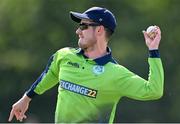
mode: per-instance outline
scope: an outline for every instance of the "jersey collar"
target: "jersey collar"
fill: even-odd
[[[107,52],[109,52],[105,55],[101,57],[97,58],[92,61],[94,61],[99,65],[105,65],[107,63],[112,61],[111,49],[108,47],[107,48]],[[77,49],[77,54],[85,56],[84,57],[84,58],[88,58],[88,57],[84,55],[84,51],[80,48]]]

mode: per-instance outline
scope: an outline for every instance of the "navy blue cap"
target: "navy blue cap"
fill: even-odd
[[[90,8],[83,13],[73,12],[71,10],[70,15],[72,20],[76,22],[80,23],[81,19],[90,19],[95,22],[100,24],[109,29],[110,29],[113,33],[115,29],[117,24],[116,21],[115,17],[112,12],[111,13],[108,9],[99,7],[94,7]]]

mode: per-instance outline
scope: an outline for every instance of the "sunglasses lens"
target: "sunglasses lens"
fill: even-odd
[[[99,26],[101,24],[91,23],[92,24],[81,23],[80,25],[79,23],[79,28],[80,30],[84,30],[88,29],[88,26]]]
[[[82,30],[84,30],[88,28],[88,25],[82,24],[78,27]]]

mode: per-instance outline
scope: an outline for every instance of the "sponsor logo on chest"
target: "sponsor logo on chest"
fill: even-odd
[[[82,86],[74,83],[62,80],[60,82],[60,87],[64,89],[78,94],[93,98],[96,98],[97,94],[97,90],[92,89],[87,87]]]

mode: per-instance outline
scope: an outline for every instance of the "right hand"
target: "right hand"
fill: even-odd
[[[156,33],[155,37],[151,38],[149,37],[147,32],[145,31],[143,31],[144,36],[147,47],[148,45],[149,50],[154,50],[158,49],[160,43],[161,37],[161,31],[159,27],[157,26],[156,25],[155,35]]]
[[[25,94],[21,99],[14,104],[13,104],[10,114],[8,121],[10,122],[13,118],[15,116],[17,120],[22,121],[22,120],[27,118],[27,115],[26,117],[25,113],[27,110],[29,106],[29,102],[31,101],[31,98],[30,98]]]

